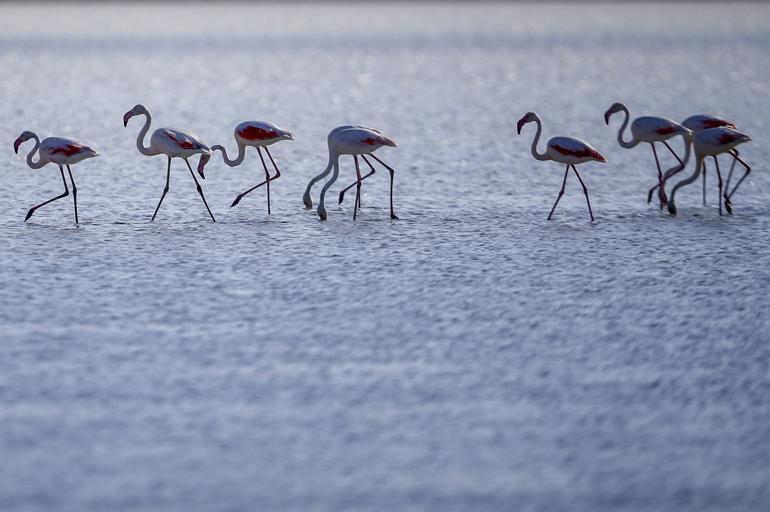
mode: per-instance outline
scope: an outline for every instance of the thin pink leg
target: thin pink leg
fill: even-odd
[[[339,193],[338,204],[342,204],[344,198],[344,194],[353,187],[357,185],[358,181],[357,180],[345,188]],[[370,172],[362,177],[361,180],[362,181],[375,174],[375,170],[371,164],[366,158],[365,155],[360,155],[365,162],[370,168]],[[359,209],[360,207],[360,198],[359,200]]]
[[[46,201],[35,206],[30,209],[27,214],[25,218],[25,222],[30,218],[37,209],[45,205],[57,200],[65,197],[69,195],[69,191],[62,167],[63,166],[59,165],[61,175],[65,190],[62,194]]]
[[[553,205],[551,210],[546,220],[551,220],[554,211],[565,191],[566,183],[567,178],[570,167],[571,166],[567,165],[565,171],[562,186],[555,202]]]
[[[592,222],[595,220],[592,211],[587,188],[583,181],[574,165],[572,165],[572,168],[579,180],[583,189],[586,199],[589,211],[590,217]]]

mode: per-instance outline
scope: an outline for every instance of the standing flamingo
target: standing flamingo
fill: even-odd
[[[547,219],[550,220],[557,205],[564,193],[568,174],[571,167],[580,182],[587,201],[591,221],[595,221],[592,211],[587,188],[574,165],[592,161],[606,163],[606,159],[588,143],[579,139],[570,137],[553,137],[548,141],[545,153],[541,154],[536,151],[542,131],[542,122],[536,113],[528,112],[517,122],[517,133],[520,134],[523,126],[530,122],[536,122],[537,130],[531,146],[532,155],[538,160],[550,160],[567,165],[561,189]]]
[[[723,185],[717,158],[718,154],[731,153],[736,146],[751,140],[749,136],[727,127],[716,127],[692,134],[687,142],[691,143],[695,157],[695,172],[689,177],[678,183],[673,187],[668,205],[670,215],[677,215],[677,210],[674,199],[677,190],[695,181],[700,173],[705,157],[712,156],[716,167],[719,189],[719,214],[722,215],[722,207]],[[728,199],[739,185],[740,180],[730,193],[725,194]]]
[[[354,220],[360,207],[360,195],[361,183],[365,178],[361,176],[358,160],[358,155],[373,169],[366,156],[370,156],[386,168],[390,174],[390,213],[391,219],[398,219],[394,212],[393,201],[394,170],[372,153],[383,146],[396,147],[396,143],[378,130],[361,126],[344,125],[336,128],[330,132],[327,138],[329,153],[329,160],[326,169],[310,181],[303,196],[303,202],[307,208],[313,207],[310,192],[313,185],[328,175],[333,170],[332,176],[322,189],[317,210],[320,220],[327,220],[327,213],[325,207],[325,195],[327,191],[337,179],[339,174],[339,156],[348,154],[353,156],[356,169],[356,197],[353,216]],[[373,171],[365,176],[371,176]]]
[[[29,167],[33,169],[38,169],[50,162],[56,163],[59,168],[64,186],[64,193],[35,206],[30,209],[25,218],[26,222],[38,208],[69,195],[68,185],[64,175],[63,166],[66,166],[71,181],[76,225],[79,224],[77,202],[77,189],[69,166],[99,155],[95,150],[79,141],[71,139],[55,137],[46,138],[41,142],[39,138],[34,132],[25,131],[14,141],[14,150],[17,155],[22,143],[30,139],[35,139],[35,145],[28,154],[26,159]],[[38,162],[33,161],[33,156],[39,150]]]
[[[194,134],[184,130],[168,128],[160,128],[154,131],[151,137],[149,146],[144,146],[144,139],[149,129],[151,122],[151,115],[144,105],[137,104],[123,116],[125,127],[131,117],[138,115],[145,115],[146,120],[137,137],[137,147],[141,154],[149,156],[165,154],[168,160],[166,184],[158,204],[150,222],[154,220],[165,196],[169,189],[171,164],[171,159],[176,157],[184,160],[196,185],[197,190],[212,220],[216,222],[204,196],[202,189],[189,163],[188,158],[197,154],[201,154],[197,170],[203,180],[204,178],[204,168],[211,155],[211,149]]]
[[[650,143],[657,166],[658,176],[658,192],[661,209],[666,204],[667,200],[663,184],[664,179],[657,153],[655,146],[655,142],[662,142],[679,163],[680,169],[684,167],[684,163],[668,144],[668,140],[678,135],[685,137],[687,129],[675,122],[665,118],[646,116],[636,118],[631,124],[632,139],[627,142],[623,139],[624,132],[630,120],[630,114],[628,109],[623,103],[614,103],[604,114],[605,123],[609,126],[609,119],[613,114],[621,111],[625,113],[625,118],[618,132],[617,140],[622,148],[630,149],[642,142]],[[651,195],[648,195],[648,204],[651,200]]]
[[[695,133],[701,132],[709,129],[722,127],[735,129],[735,124],[725,119],[708,114],[696,114],[685,119],[682,126]],[[733,161],[730,167],[730,171],[727,175],[726,190],[730,190],[730,181],[732,180],[736,162],[740,162],[746,170],[738,185],[743,182],[744,178],[751,172],[751,167],[741,159],[737,149],[733,149],[728,152],[733,156]],[[703,206],[706,206],[706,163],[704,160],[703,165]],[[730,201],[732,194],[724,196],[725,204],[728,213],[732,213],[732,202]],[[671,176],[679,171],[670,168],[664,177],[663,181],[667,180],[669,172]],[[737,184],[733,191],[738,188]]]
[[[293,134],[271,123],[262,121],[246,121],[238,125],[234,131],[234,136],[239,151],[236,159],[232,160],[228,157],[226,150],[222,145],[212,145],[212,152],[218,150],[222,152],[223,160],[228,166],[233,167],[240,165],[244,160],[246,146],[256,147],[265,172],[265,180],[237,196],[232,203],[231,207],[236,206],[243,197],[262,185],[266,185],[268,214],[271,214],[270,189],[270,182],[280,177],[281,173],[269,151],[268,146],[282,140],[293,140]],[[276,172],[274,176],[270,176],[260,148],[265,150]]]

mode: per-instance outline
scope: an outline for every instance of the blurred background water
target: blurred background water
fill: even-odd
[[[492,4],[152,5],[3,4],[0,8],[0,158],[4,168],[0,205],[0,511],[168,510],[401,510],[755,511],[770,508],[770,349],[768,155],[770,9],[766,4]],[[701,207],[699,184],[679,195],[680,216],[673,219],[644,202],[656,175],[650,149],[621,150],[601,116],[613,101],[626,101],[633,115],[664,115],[680,121],[693,113],[723,114],[755,139],[741,150],[755,170],[734,199],[736,216],[719,218],[712,175],[709,207]],[[140,121],[122,127],[122,114],[140,101],[153,112],[155,126],[190,128],[208,142],[234,147],[231,130],[243,119],[266,119],[294,132],[297,140],[272,146],[283,176],[273,184],[273,216],[267,216],[262,190],[229,209],[233,196],[262,179],[259,158],[250,151],[243,166],[231,169],[213,157],[203,187],[219,223],[210,223],[184,166],[175,162],[170,191],[155,223],[147,223],[163,188],[165,160],[140,156],[134,144]],[[380,172],[364,184],[363,213],[352,222],[352,196],[339,208],[332,193],[327,224],[301,206],[303,185],[326,165],[326,133],[339,124],[376,126],[400,143],[377,154],[396,169],[396,211],[403,220],[391,222],[387,214],[387,171]],[[583,165],[598,221],[590,225],[579,185],[571,181],[553,222],[544,221],[562,180],[560,166],[530,158],[532,127],[517,137],[514,122],[529,109],[541,113],[545,134],[584,137],[608,157],[609,163]],[[10,146],[21,130],[82,139],[102,154],[75,167],[81,226],[73,226],[71,198],[52,203],[24,224],[27,208],[59,193],[61,185],[55,166],[32,172]],[[352,161],[343,159],[340,186],[353,180]]]

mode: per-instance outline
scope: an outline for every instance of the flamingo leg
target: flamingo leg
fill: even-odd
[[[716,169],[718,181],[719,195],[719,212],[720,216],[722,215],[723,183],[720,170],[719,168],[717,156],[713,156],[714,161]]]
[[[360,193],[362,178],[361,174],[357,155],[353,155],[355,164],[357,180],[356,187],[356,197],[354,207],[354,211],[353,220],[356,220],[357,211],[360,209]]]
[[[57,200],[65,197],[69,195],[69,191],[62,167],[60,164],[59,167],[65,191],[60,195],[48,200],[33,207],[29,210],[25,218],[25,222],[30,218],[37,209],[45,205]]]
[[[590,217],[592,222],[595,220],[592,211],[587,188],[585,184],[579,174],[576,168],[573,163],[572,168],[579,180],[583,189],[586,199],[589,211]]]
[[[79,224],[78,216],[77,199],[77,190],[71,170],[69,164],[66,165],[72,186],[73,199],[74,203],[74,208],[75,218],[76,224]]]
[[[555,202],[553,205],[551,210],[546,220],[551,220],[554,211],[565,191],[566,183],[567,178],[570,167],[571,166],[567,165],[565,171],[562,186]]]
[[[737,162],[736,157],[738,155],[738,151],[734,149],[729,151],[729,155],[730,153],[733,157],[733,160],[731,164],[731,166],[726,182],[725,189],[728,190],[730,189],[730,184],[734,169]]]
[[[685,164],[672,148],[670,146],[667,141],[662,141],[663,143],[675,158],[678,161],[679,165],[666,171],[663,176],[663,181],[664,185],[667,180],[671,177],[682,171],[685,168]],[[648,205],[651,201],[652,195],[659,187],[659,184],[657,184],[648,191],[648,197],[647,201]]]
[[[663,180],[663,175],[657,153],[654,143],[650,143],[655,159],[657,168],[658,176],[658,186],[659,206],[661,210],[667,202],[667,200],[664,189]]]
[[[270,177],[268,170],[266,166],[259,147],[257,147],[262,162],[266,177],[266,179],[237,196],[229,207],[235,207],[241,200],[245,196],[263,185],[267,185],[268,195],[268,214],[271,214],[270,202],[269,185],[270,181],[277,179],[281,175],[279,170],[266,147],[265,149],[277,173],[272,177]]]
[[[188,161],[185,157],[185,162],[187,165],[193,179],[196,185],[196,188],[213,222],[217,222],[216,221],[208,205],[204,195],[201,187]]]
[[[390,213],[391,219],[396,220],[400,219],[394,213],[393,199],[394,179],[395,170],[389,166],[373,154],[368,155],[373,158],[382,165],[389,171],[390,175]]]
[[[702,202],[703,206],[707,206],[707,186],[706,181],[707,168],[705,160],[702,165]]]
[[[751,171],[751,167],[742,160],[738,155],[737,150],[733,155],[735,160],[742,164],[746,170],[744,174],[728,194],[727,199],[730,199],[737,189],[748,175]]]
[[[375,170],[371,163],[366,159],[365,155],[361,155],[362,158],[369,167],[370,167],[371,171],[367,174],[362,177],[361,180],[362,181],[375,174]],[[339,197],[338,204],[342,204],[344,198],[344,194],[350,189],[356,185],[358,181],[356,181],[344,189],[339,193]],[[359,209],[360,207],[360,198],[359,200]]]
[[[170,178],[171,157],[168,157],[168,162],[166,182],[165,186],[158,204],[157,205],[150,222],[153,222],[166,195],[169,189]]]

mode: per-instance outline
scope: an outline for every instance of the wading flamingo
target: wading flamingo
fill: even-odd
[[[95,150],[79,141],[71,139],[55,137],[46,138],[41,142],[39,138],[34,132],[25,131],[14,141],[14,151],[18,154],[19,148],[22,143],[30,139],[35,139],[35,145],[28,154],[26,160],[29,167],[33,169],[38,169],[50,162],[55,163],[59,168],[64,186],[64,192],[60,195],[46,201],[31,208],[25,218],[26,222],[38,208],[69,195],[69,191],[62,166],[66,166],[72,186],[72,191],[76,224],[79,224],[77,202],[77,190],[70,167],[75,164],[85,159],[99,156]],[[33,156],[39,150],[38,161],[33,161]]]
[[[718,155],[732,152],[736,146],[751,140],[749,136],[727,127],[719,127],[705,130],[691,135],[688,142],[692,144],[695,160],[695,172],[689,177],[677,183],[672,189],[668,205],[670,215],[677,215],[677,210],[674,199],[676,191],[682,187],[690,184],[696,180],[701,171],[705,157],[712,156],[716,169],[719,188],[719,214],[722,215],[723,184],[717,158]],[[743,177],[726,196],[730,197],[741,182]]]
[[[262,121],[245,121],[237,126],[234,131],[234,136],[238,149],[238,156],[232,161],[228,156],[226,150],[222,145],[212,145],[212,152],[219,150],[222,154],[224,162],[231,167],[239,166],[244,160],[246,147],[251,146],[257,149],[265,174],[265,180],[237,196],[232,203],[231,207],[236,206],[244,196],[252,192],[262,185],[266,185],[268,214],[271,214],[270,187],[270,182],[280,177],[281,173],[269,151],[268,146],[282,140],[293,140],[293,134],[271,123]],[[261,149],[265,150],[276,172],[274,176],[270,177]]]
[[[681,125],[694,133],[698,133],[712,128],[723,127],[735,129],[735,124],[725,119],[709,114],[699,114],[688,117]],[[740,162],[745,169],[744,175],[739,182],[740,184],[751,169],[740,157],[737,149],[733,149],[727,153],[732,155],[733,159],[726,183],[725,190],[729,190],[736,162]],[[704,161],[702,165],[702,197],[703,205],[706,206],[706,162]],[[669,178],[678,173],[684,168],[680,166],[676,166],[666,171],[664,175],[664,184]],[[732,213],[731,195],[725,194],[723,198],[728,213]],[[685,165],[688,163],[690,151],[686,151],[683,161]],[[650,190],[648,198],[652,195],[657,185]],[[733,190],[737,189],[737,185]]]
[[[520,134],[523,126],[530,122],[536,122],[537,130],[531,146],[532,155],[538,160],[549,160],[566,165],[564,177],[561,189],[547,219],[551,219],[557,205],[564,193],[568,174],[571,167],[580,182],[587,201],[591,221],[595,221],[592,211],[587,188],[574,165],[592,161],[606,163],[606,159],[588,143],[579,139],[570,137],[552,137],[547,144],[546,150],[542,155],[536,151],[542,130],[542,124],[538,114],[529,111],[517,122],[517,133]]]
[[[215,223],[215,219],[207,203],[200,185],[187,159],[197,154],[201,155],[197,169],[202,179],[205,179],[204,168],[211,155],[211,149],[191,132],[179,129],[165,128],[160,128],[154,131],[151,137],[149,146],[144,146],[144,139],[149,129],[152,117],[144,105],[137,104],[123,116],[124,127],[132,117],[138,115],[144,115],[146,120],[137,137],[137,147],[140,153],[147,156],[153,156],[163,154],[168,158],[166,185],[150,222],[154,220],[165,196],[169,190],[171,163],[172,158],[182,158],[185,162],[196,185],[197,190],[211,218]]]
[[[333,171],[332,177],[325,183],[320,195],[317,211],[321,220],[327,220],[327,213],[325,207],[325,195],[328,190],[337,179],[339,174],[339,156],[344,155],[353,155],[356,169],[356,197],[353,216],[355,221],[357,212],[360,207],[360,192],[362,179],[358,159],[359,154],[372,169],[373,168],[365,156],[370,156],[386,168],[390,174],[390,213],[391,219],[398,219],[394,212],[393,199],[394,170],[372,153],[383,146],[397,147],[396,143],[381,132],[367,127],[346,125],[338,127],[331,131],[327,138],[329,150],[329,159],[326,169],[310,181],[303,196],[303,202],[307,208],[312,208],[312,200],[310,194],[312,186]],[[370,172],[366,177],[371,176],[374,172]]]
[[[623,103],[615,103],[603,114],[607,126],[612,115],[618,112],[624,112],[625,118],[618,132],[617,139],[620,146],[626,149],[630,149],[642,142],[649,143],[654,155],[658,173],[658,193],[661,209],[667,202],[664,186],[664,178],[655,146],[656,141],[664,144],[679,163],[679,169],[684,168],[684,163],[668,144],[668,140],[678,135],[685,137],[687,131],[684,127],[673,121],[665,118],[646,116],[635,118],[631,124],[631,133],[632,137],[627,143],[623,138],[624,132],[630,120],[630,114],[628,109]],[[648,204],[651,200],[651,194],[648,198]]]

